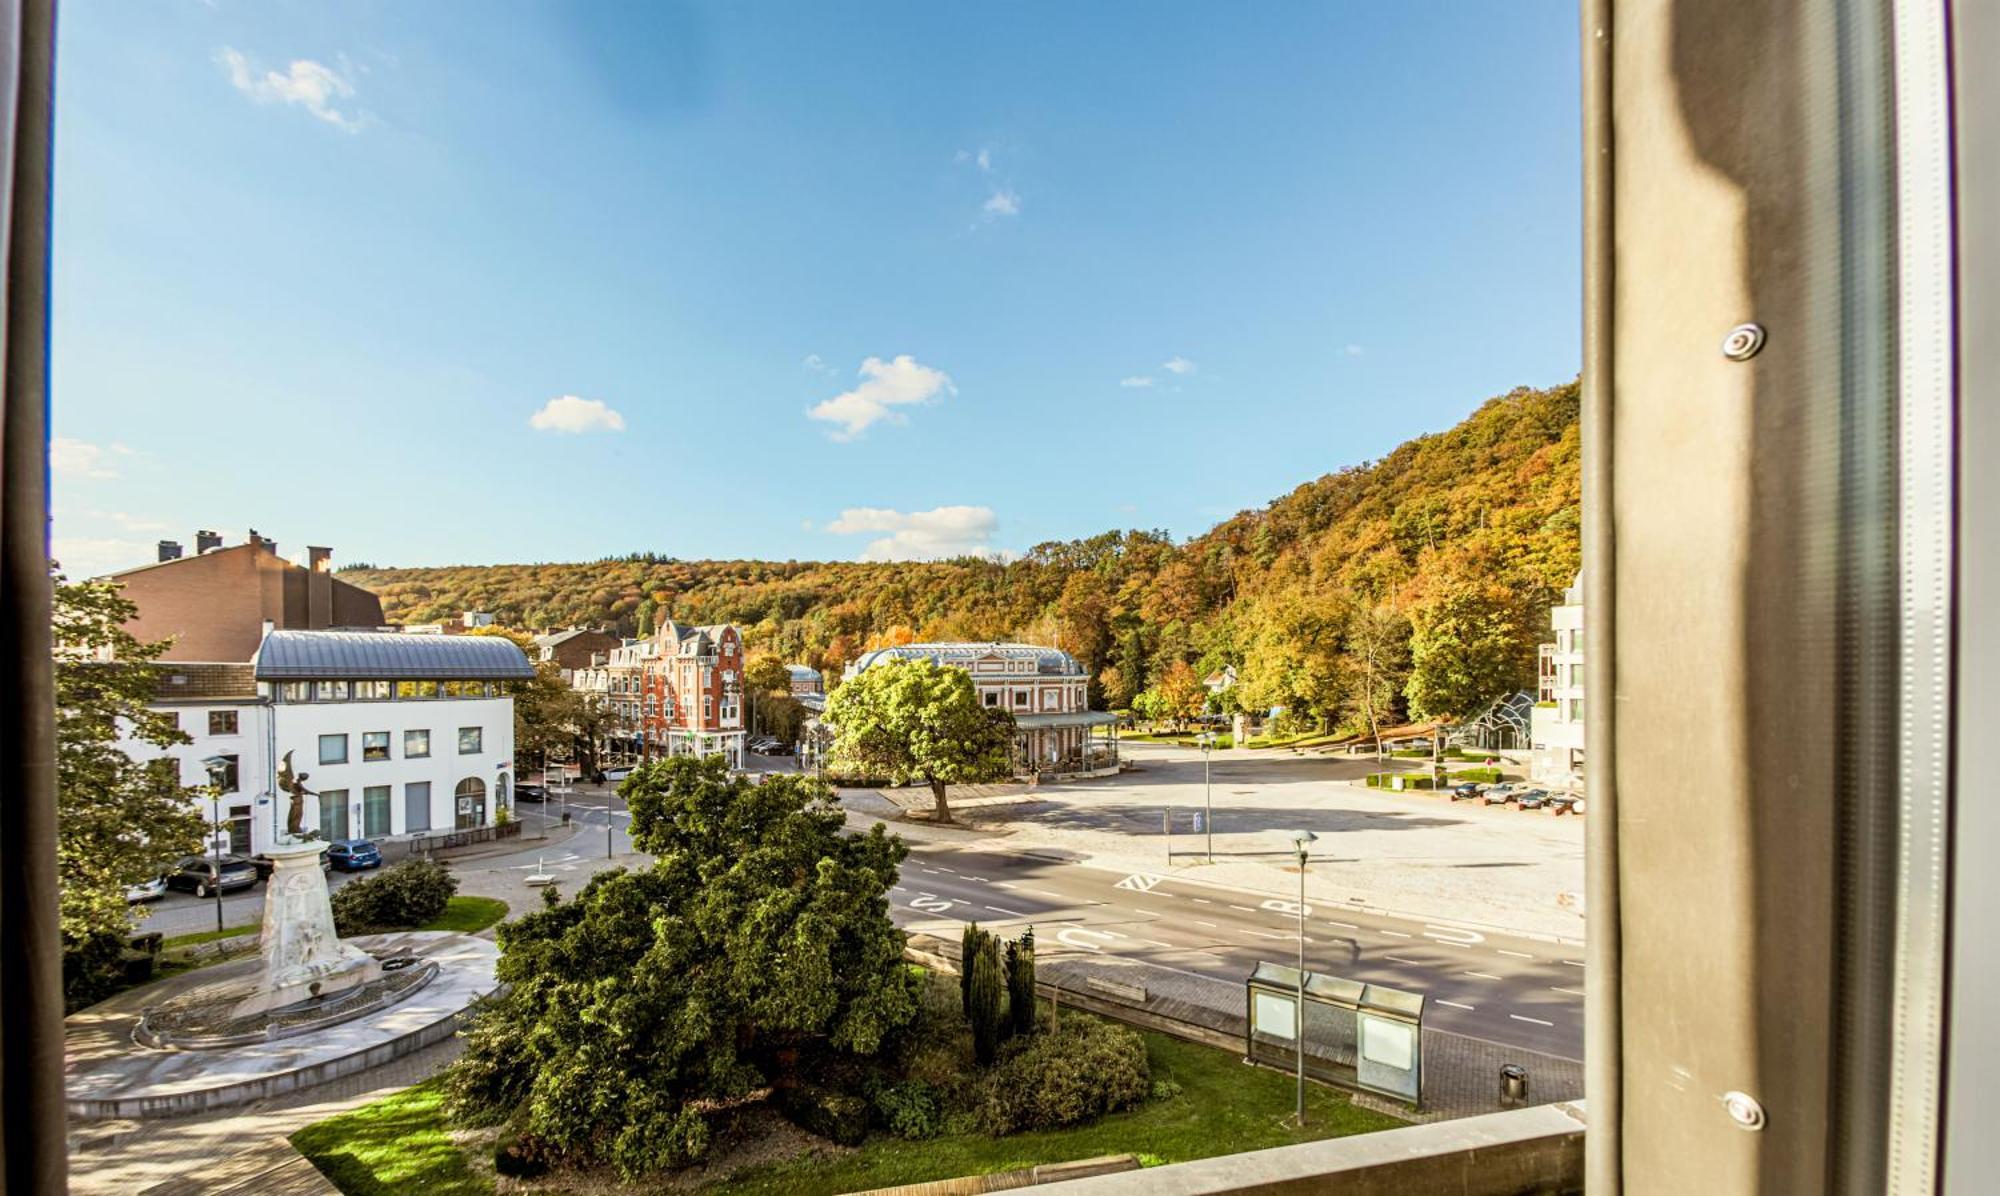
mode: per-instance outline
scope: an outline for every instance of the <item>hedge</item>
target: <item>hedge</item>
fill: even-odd
[[[1454,782],[1468,782],[1488,784],[1498,784],[1502,778],[1502,771],[1497,768],[1477,768],[1461,770],[1450,774],[1450,779]]]
[[[1393,781],[1389,778],[1402,777],[1404,789],[1430,789],[1436,787],[1430,775],[1419,773],[1376,773],[1366,776],[1366,784],[1371,787],[1386,789],[1393,789]]]

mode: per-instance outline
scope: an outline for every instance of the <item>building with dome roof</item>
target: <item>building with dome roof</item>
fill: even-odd
[[[1058,648],[1020,643],[986,642],[941,642],[898,645],[869,651],[845,668],[844,680],[887,662],[922,658],[969,673],[983,707],[1007,710],[1016,721],[1015,766],[1021,775],[1086,773],[1117,769],[1118,757],[1115,716],[1088,708],[1088,674],[1076,659]]]

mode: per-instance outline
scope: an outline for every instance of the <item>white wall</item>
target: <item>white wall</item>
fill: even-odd
[[[444,833],[456,829],[455,787],[466,778],[477,777],[486,787],[483,825],[492,825],[498,802],[498,781],[505,776],[510,806],[513,787],[513,715],[511,698],[428,700],[282,703],[273,707],[276,735],[274,761],[293,751],[293,769],[307,775],[306,787],[315,793],[346,789],[350,837],[364,837],[363,804],[365,788],[389,785],[390,837],[412,833],[405,806],[408,784],[429,782],[429,833]],[[347,764],[319,764],[319,738],[330,733],[347,735]],[[364,732],[389,732],[389,760],[364,760]],[[405,754],[405,731],[429,730],[430,756],[416,759]],[[473,755],[459,753],[458,731],[466,726],[481,728],[481,750]],[[308,797],[302,826],[321,832],[319,800]],[[280,798],[279,819],[288,814],[289,798]]]
[[[118,744],[128,757],[141,762],[169,755],[179,760],[179,782],[185,786],[207,786],[211,781],[203,760],[218,756],[238,757],[237,790],[223,795],[214,812],[226,820],[246,806],[253,830],[253,851],[261,851],[268,843],[268,834],[258,839],[254,833],[259,823],[269,824],[269,706],[255,703],[221,700],[208,704],[160,703],[152,709],[177,714],[181,730],[193,737],[193,743],[164,750],[126,735]],[[237,715],[238,732],[212,736],[207,733],[209,711],[234,711]],[[201,813],[205,820],[211,816],[210,802],[202,801]]]

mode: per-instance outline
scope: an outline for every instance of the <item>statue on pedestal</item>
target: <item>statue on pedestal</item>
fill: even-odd
[[[305,842],[319,838],[317,831],[302,830],[302,824],[306,797],[318,795],[306,788],[304,783],[309,777],[309,773],[294,773],[292,762],[293,752],[288,750],[283,756],[277,779],[278,787],[290,795],[290,804],[283,841],[288,842]]]

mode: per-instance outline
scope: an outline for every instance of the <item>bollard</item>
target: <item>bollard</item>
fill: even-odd
[[[1528,1074],[1524,1068],[1515,1064],[1507,1064],[1500,1069],[1501,1083],[1501,1104],[1511,1106],[1526,1105],[1528,1096]]]

